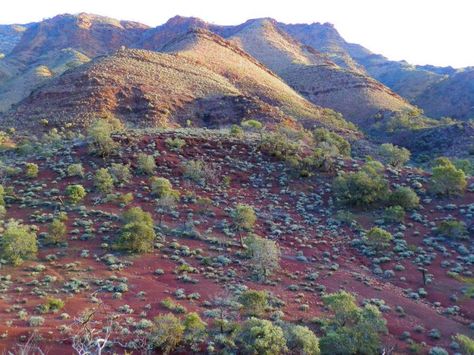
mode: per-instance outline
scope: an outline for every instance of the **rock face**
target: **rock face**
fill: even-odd
[[[457,73],[438,82],[430,87],[415,99],[415,103],[421,107],[425,107],[425,113],[429,116],[438,118],[443,117],[450,117],[463,120],[474,119],[474,68]]]
[[[28,26],[29,25],[0,25],[0,55],[8,55],[11,51],[21,39]]]

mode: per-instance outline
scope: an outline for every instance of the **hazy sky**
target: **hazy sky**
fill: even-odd
[[[231,1],[221,0],[30,0],[1,0],[0,23],[5,24],[37,21],[62,13],[88,12],[122,19],[133,20],[153,26],[161,24],[174,15],[195,16],[217,24],[238,24],[250,18],[265,17],[272,17],[280,21],[293,23],[332,22],[347,41],[361,44],[376,53],[380,53],[394,60],[404,59],[415,64],[451,65],[457,67],[474,65],[474,0],[284,0],[235,0]]]

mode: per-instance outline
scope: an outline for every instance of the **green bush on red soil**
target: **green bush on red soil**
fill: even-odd
[[[138,171],[143,174],[148,175],[152,175],[154,172],[156,168],[156,164],[155,159],[153,155],[148,155],[144,153],[140,153],[139,155],[138,153],[137,161]]]
[[[409,161],[411,154],[409,150],[405,148],[394,145],[390,143],[383,143],[379,148],[379,153],[384,163],[397,168],[404,166],[407,161]]]
[[[279,267],[281,253],[278,245],[275,241],[263,238],[257,235],[251,234],[243,241],[247,249],[246,252],[249,258],[249,263],[254,277],[258,280],[265,280],[267,277],[272,275]]]
[[[21,264],[26,259],[35,258],[38,250],[36,233],[32,229],[30,226],[24,225],[18,221],[10,220],[2,234],[0,236],[0,258],[4,259],[8,262],[16,266]]]
[[[388,248],[392,239],[393,239],[392,235],[387,231],[378,227],[374,227],[368,231],[366,237],[366,243],[370,246],[377,250],[382,250]]]
[[[206,335],[207,324],[203,321],[197,313],[191,312],[186,315],[183,321],[184,331],[184,340],[192,346],[201,343],[205,339]]]
[[[433,194],[450,196],[463,194],[467,184],[466,176],[463,170],[456,168],[448,158],[443,158],[436,159],[436,166],[432,170],[432,174],[430,184],[430,189]]]
[[[323,128],[318,128],[313,131],[313,135],[314,143],[317,148],[325,149],[326,150],[335,151],[337,155],[346,157],[350,156],[351,152],[351,147],[349,142],[344,138],[336,133],[332,132],[327,129]]]
[[[38,306],[38,309],[40,313],[48,313],[50,312],[55,313],[59,311],[64,307],[65,303],[61,299],[52,297],[49,297],[46,302]]]
[[[169,197],[171,198],[178,199],[180,195],[179,191],[173,189],[171,182],[167,179],[162,177],[152,177],[150,180],[151,188],[152,192],[159,198],[165,198]]]
[[[33,163],[26,163],[25,168],[25,176],[28,178],[32,179],[37,177],[39,172],[39,169],[37,164]]]
[[[414,191],[409,187],[402,186],[397,188],[392,192],[390,193],[389,198],[389,203],[394,206],[399,206],[407,210],[411,210],[417,208],[419,205],[420,200],[418,196],[415,191]]]
[[[320,340],[320,348],[322,354],[355,354],[360,353],[373,355],[379,354],[381,344],[380,335],[387,332],[386,323],[380,312],[376,306],[368,304],[363,307],[359,307],[354,296],[346,291],[341,291],[323,296],[323,303],[334,314],[332,318],[328,319],[324,328],[325,334]]]
[[[87,194],[86,191],[83,186],[78,184],[73,184],[75,185],[71,185],[67,186],[66,191],[66,195],[72,204],[76,204],[83,200]]]
[[[385,201],[389,195],[389,187],[388,182],[383,176],[383,165],[376,161],[369,161],[357,172],[344,173],[335,179],[333,185],[333,189],[337,200],[347,205],[366,208],[377,203]]]
[[[384,220],[389,223],[402,223],[405,217],[405,213],[404,209],[400,206],[396,205],[397,206],[392,206],[385,208],[383,216]]]
[[[170,313],[166,314],[161,314],[155,317],[149,339],[150,344],[154,349],[159,350],[164,354],[168,354],[177,348],[183,340],[185,328],[179,318]]]
[[[233,124],[230,129],[230,134],[234,137],[240,138],[244,136],[244,131],[240,126]]]
[[[285,329],[285,336],[287,340],[287,346],[290,353],[299,354],[316,355],[320,355],[319,340],[315,334],[309,328],[305,326],[289,324]]]
[[[52,244],[54,245],[59,244],[65,241],[65,239],[67,232],[67,228],[65,223],[56,217],[49,225],[48,227],[48,231],[47,235],[45,239],[46,244]]]
[[[123,213],[122,217],[123,225],[117,244],[118,249],[134,253],[145,253],[150,252],[153,250],[155,238],[156,236],[153,227],[153,220],[151,214],[143,211],[140,207],[133,207]]]
[[[235,340],[238,347],[243,353],[250,354],[263,354],[268,355],[285,353],[287,349],[285,336],[282,328],[267,320],[254,318],[250,318],[243,323],[239,331],[237,332]]]
[[[241,310],[243,315],[250,317],[262,317],[265,313],[268,306],[268,296],[265,291],[251,290],[246,290],[238,297],[238,301],[242,306]]]
[[[93,153],[102,157],[107,157],[114,153],[118,147],[118,144],[113,140],[112,135],[116,131],[120,130],[120,122],[115,119],[99,119],[92,124],[89,128],[87,132],[87,136],[89,141],[89,150]]]
[[[5,190],[3,186],[3,185],[0,184],[0,206],[4,206],[5,204],[4,198],[5,194]]]
[[[102,194],[106,194],[112,192],[114,187],[114,181],[112,177],[106,168],[102,168],[98,170],[97,171],[94,177],[94,185],[98,191],[102,193]]]
[[[457,334],[454,338],[457,343],[458,343],[465,354],[472,355],[474,354],[474,339],[462,334]]]
[[[124,184],[130,182],[132,175],[130,170],[130,166],[128,165],[117,163],[112,163],[109,169],[108,169],[113,178],[115,183],[120,184]]]
[[[464,222],[456,220],[445,220],[440,222],[437,226],[436,233],[438,235],[455,239],[468,239],[468,234],[466,225]]]
[[[67,172],[68,176],[72,177],[75,176],[83,177],[84,175],[84,169],[81,163],[76,163],[74,164],[70,164],[67,169]]]
[[[165,140],[165,143],[169,149],[173,150],[178,151],[182,150],[186,144],[186,142],[185,140],[178,137],[172,138],[170,137]]]

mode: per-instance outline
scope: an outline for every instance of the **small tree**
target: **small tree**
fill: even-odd
[[[446,158],[437,160],[438,165],[432,169],[431,186],[431,191],[436,194],[450,196],[463,194],[464,191],[467,185],[467,180],[465,174],[462,170],[458,169]]]
[[[181,322],[177,317],[170,313],[166,314],[161,314],[154,319],[154,324],[149,338],[150,344],[153,348],[161,351],[165,354],[168,354],[177,348],[180,343],[182,342],[185,329]]]
[[[273,324],[269,321],[255,318],[250,318],[249,320],[245,321],[236,336],[236,341],[242,352],[248,354],[271,355],[283,353],[287,351],[286,342],[282,328]]]
[[[373,161],[365,164],[360,171],[351,173],[346,173],[336,178],[333,184],[333,188],[337,199],[345,204],[360,207],[368,207],[376,203],[383,201],[388,197],[389,189],[388,183],[382,174],[383,166],[378,162]]]
[[[137,160],[138,164],[138,169],[140,173],[147,175],[152,175],[154,172],[156,168],[155,158],[152,155],[148,155],[144,153],[139,153],[138,156]]]
[[[37,164],[33,163],[26,163],[25,168],[25,173],[26,177],[32,179],[37,177],[39,172],[39,169]]]
[[[82,200],[87,194],[83,186],[81,185],[69,185],[66,189],[66,194],[72,204],[76,204]]]
[[[144,212],[140,207],[133,207],[125,212],[122,216],[123,225],[117,245],[119,249],[134,253],[145,253],[153,251],[154,242],[156,237],[153,227],[153,221],[150,213]]]
[[[287,345],[289,349],[290,353],[296,354],[307,355],[320,355],[319,340],[313,332],[309,328],[305,326],[295,325],[290,325],[286,330],[285,334],[287,341]]]
[[[278,244],[274,241],[263,238],[252,234],[244,241],[247,248],[247,253],[250,258],[249,263],[256,278],[265,280],[269,276],[275,272],[279,267],[280,257],[281,253]]]
[[[51,223],[48,227],[48,233],[46,239],[46,243],[49,244],[58,244],[62,243],[65,239],[65,237],[67,232],[67,228],[65,224],[61,220],[56,218]]]
[[[377,307],[369,304],[361,308],[357,306],[355,298],[349,293],[345,291],[341,291],[323,296],[323,303],[335,315],[328,322],[325,336],[320,339],[320,346],[322,354],[335,354],[339,355],[348,354],[363,354],[374,355],[379,354],[380,343],[380,333],[386,333],[386,323]]]
[[[25,259],[34,258],[36,255],[38,250],[37,243],[37,237],[35,232],[31,230],[31,227],[23,225],[19,222],[11,219],[8,223],[4,232],[0,237],[0,257],[6,260],[13,265],[20,265]]]
[[[256,317],[262,317],[264,314],[268,305],[268,297],[266,292],[264,291],[250,290],[246,290],[239,296],[238,301],[242,306],[242,312],[245,316]]]
[[[240,242],[243,248],[244,246],[242,232],[245,231],[250,231],[252,230],[257,218],[254,210],[252,206],[244,204],[238,204],[235,209],[231,213],[231,215],[235,229],[239,232]]]
[[[391,223],[402,223],[405,217],[405,213],[404,209],[400,206],[396,205],[398,206],[392,206],[385,208],[383,217],[386,222]]]
[[[94,177],[94,184],[97,190],[103,194],[106,194],[112,192],[114,187],[114,181],[112,177],[109,173],[107,169],[103,168],[100,168],[96,173]]]
[[[117,130],[116,125],[109,121],[105,119],[99,119],[92,124],[87,131],[89,143],[89,148],[91,152],[100,156],[105,157],[109,156],[117,149],[118,145],[111,137],[112,133]]]
[[[410,158],[411,154],[409,150],[405,148],[401,148],[394,145],[390,143],[385,143],[380,146],[379,151],[380,156],[381,155],[382,159],[385,163],[394,167],[399,168],[403,166]]]
[[[379,251],[388,248],[392,239],[392,235],[388,232],[382,229],[377,227],[373,227],[367,234],[366,239],[367,237],[367,244],[375,249]]]

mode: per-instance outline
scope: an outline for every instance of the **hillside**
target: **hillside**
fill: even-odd
[[[364,127],[370,126],[373,121],[373,116],[380,112],[387,113],[393,111],[409,111],[415,109],[410,104],[382,84],[359,72],[342,68],[330,61],[328,56],[316,51],[311,47],[302,45],[279,28],[274,20],[266,19],[250,20],[234,32],[230,39],[254,57],[281,76],[288,84],[312,102],[320,106],[331,108],[341,113],[348,119]]]
[[[343,128],[346,123],[332,114],[314,106],[301,97],[265,68],[244,53],[233,48],[225,48],[226,43],[217,43],[215,36],[203,41],[194,41],[195,34],[191,33],[176,43],[196,43],[197,47],[186,51],[182,48],[178,54],[164,54],[141,50],[120,50],[113,55],[98,58],[48,82],[23,101],[3,119],[2,125],[33,128],[38,126],[39,120],[46,119],[54,126],[69,124],[75,127],[87,126],[94,118],[112,113],[127,123],[137,126],[172,126],[185,123],[189,118],[193,125],[215,127],[232,123],[237,123],[246,118],[253,118],[267,122],[292,121],[296,119],[331,126],[331,118],[335,116],[333,124]],[[204,62],[198,60],[209,47],[213,47],[212,56]],[[204,38],[199,32],[198,38]]]
[[[443,199],[428,194],[429,175],[417,169],[384,169],[383,173],[392,186],[410,186],[421,197],[420,206],[405,215],[396,224],[382,220],[383,209],[367,210],[351,209],[334,203],[334,174],[319,172],[308,178],[296,177],[291,167],[260,150],[254,136],[238,139],[213,131],[195,129],[141,134],[128,131],[116,137],[117,153],[105,160],[87,153],[81,139],[36,147],[28,156],[0,150],[0,158],[12,171],[19,169],[20,173],[4,177],[6,215],[34,226],[38,236],[38,253],[19,266],[2,265],[0,311],[1,351],[11,350],[34,334],[31,345],[55,353],[68,353],[84,330],[84,312],[93,310],[93,320],[87,329],[97,329],[92,337],[109,336],[114,351],[145,351],[149,334],[155,330],[153,320],[158,315],[172,313],[182,320],[191,312],[197,312],[206,323],[203,352],[213,353],[205,347],[212,343],[212,350],[234,351],[245,345],[227,341],[240,338],[232,329],[218,327],[221,319],[234,326],[245,322],[249,305],[239,298],[247,289],[268,291],[269,304],[258,312],[258,317],[282,326],[293,324],[306,326],[322,340],[326,332],[321,320],[331,319],[332,314],[324,304],[325,296],[341,290],[352,293],[357,306],[369,304],[374,308],[369,324],[380,317],[387,322],[387,333],[373,335],[371,341],[400,354],[409,353],[413,343],[423,352],[435,347],[449,348],[454,334],[473,335],[469,325],[474,316],[474,300],[469,296],[469,275],[474,269],[468,253],[472,240],[437,236],[434,226],[451,217],[464,222],[472,228],[474,189],[462,196]],[[251,205],[257,219],[251,230],[279,247],[278,267],[262,280],[256,277],[263,264],[247,256],[239,241],[239,231],[234,229],[232,211],[240,204]],[[132,254],[115,248],[122,233],[125,211],[137,206],[150,214],[156,231],[151,248],[140,254]],[[149,186],[153,180],[142,174],[137,157],[147,153],[158,166],[154,175],[167,179],[181,197],[165,206]],[[95,177],[100,168],[111,168],[111,164],[129,166],[129,176],[125,182],[113,184],[107,195],[98,189]],[[364,233],[374,226],[380,226],[394,235],[381,252],[368,245]],[[50,244],[51,221],[60,215],[66,228],[58,244]],[[71,202],[66,188],[80,184],[88,193],[76,203]],[[364,163],[356,159],[339,159],[338,170],[349,172]],[[25,162],[38,164],[38,176],[29,179],[21,172]],[[189,175],[185,167],[194,161],[202,165],[201,175]],[[190,351],[192,345],[183,336],[176,353]],[[71,164],[82,166],[83,174],[71,175],[67,173]],[[185,143],[181,148],[171,148],[169,142],[177,139]],[[99,331],[113,322],[112,334]],[[325,354],[331,354],[331,347],[320,341]],[[222,307],[222,299],[239,307]],[[122,202],[119,197],[132,195],[132,201]],[[45,308],[49,301],[59,299],[52,308]],[[421,276],[420,267],[426,268],[426,280]]]
[[[0,25],[0,56],[9,54],[19,41],[22,37],[24,32],[27,30],[27,26],[23,25]]]
[[[430,116],[438,118],[443,117],[450,117],[462,120],[474,119],[474,69],[461,71],[432,85],[415,99],[416,104],[425,108],[425,113]]]

